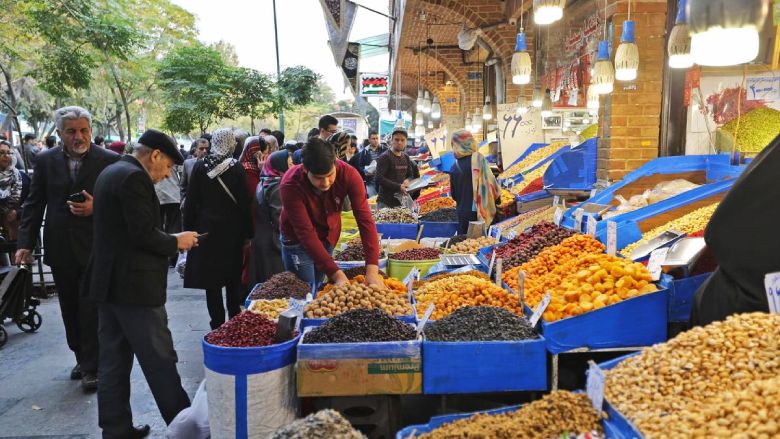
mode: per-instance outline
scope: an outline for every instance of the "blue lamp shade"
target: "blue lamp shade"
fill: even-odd
[[[511,63],[512,79],[513,84],[521,85],[530,83],[532,64],[530,56],[527,51],[526,36],[524,32],[519,32],[516,37],[516,41],[515,52],[512,57]]]
[[[617,49],[615,59],[615,79],[622,81],[631,81],[636,79],[639,65],[639,53],[637,45],[635,43],[635,22],[631,20],[627,20],[623,22],[623,29],[621,37],[621,43]]]
[[[609,56],[609,48],[608,41],[604,40],[599,43],[598,58],[593,68],[594,72],[593,76],[591,80],[591,84],[597,94],[608,94],[613,91],[615,76],[615,70]]]
[[[627,20],[623,22],[623,25],[621,39],[621,43],[627,43],[625,42],[635,43],[635,29],[636,23],[632,20]]]
[[[686,6],[687,0],[678,0],[678,8],[675,23],[677,25],[686,23]]]
[[[515,52],[526,51],[527,51],[526,37],[525,32],[521,32],[516,35],[516,39]]]
[[[608,41],[604,40],[603,40],[599,42],[598,56],[597,59],[598,61],[609,60],[609,45]]]
[[[678,0],[678,10],[675,24],[671,31],[668,43],[668,63],[671,68],[680,69],[686,69],[690,67],[694,64],[691,54],[691,40],[688,27],[686,21],[686,11],[685,11],[687,0]]]

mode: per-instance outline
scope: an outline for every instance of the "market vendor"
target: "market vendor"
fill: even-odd
[[[348,278],[332,259],[332,253],[341,233],[341,213],[344,202],[349,197],[360,234],[366,261],[366,284],[384,286],[383,281],[379,274],[378,265],[380,251],[379,240],[372,214],[368,204],[364,185],[359,173],[347,163],[336,159],[333,145],[318,138],[310,138],[302,151],[302,164],[294,166],[285,174],[281,182],[282,209],[280,219],[282,258],[285,268],[311,284],[322,282],[324,273],[337,285],[347,284]]]
[[[715,321],[720,321],[733,314],[759,311],[768,312],[769,308],[764,282],[766,274],[780,271],[780,241],[777,230],[780,194],[780,186],[777,173],[780,168],[780,135],[750,163],[719,205],[706,228],[705,239],[709,250],[714,256],[719,266],[696,292],[691,320],[694,325],[706,325]]]
[[[485,157],[477,151],[478,145],[472,134],[466,130],[459,130],[452,135],[452,146],[456,161],[450,171],[451,194],[457,205],[458,223],[458,234],[466,234],[471,221],[483,220],[486,228],[491,224],[495,216],[500,195],[500,188],[493,174]]]
[[[378,193],[377,204],[379,208],[393,208],[402,206],[401,199],[406,195],[410,180],[419,178],[419,171],[408,155],[404,152],[407,144],[408,134],[404,128],[396,127],[392,133],[391,147],[388,151],[381,155],[377,161],[376,174],[375,180]]]

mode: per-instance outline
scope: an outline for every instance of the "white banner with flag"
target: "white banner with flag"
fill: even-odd
[[[502,155],[502,161],[505,167],[508,166],[525,152],[531,144],[544,142],[544,137],[541,128],[541,117],[540,110],[536,108],[532,108],[526,113],[522,115],[518,115],[516,111],[517,107],[516,104],[499,104],[497,111],[497,136],[500,144]]]
[[[341,64],[345,56],[349,39],[350,32],[356,16],[357,8],[356,4],[348,0],[320,0],[326,20],[326,27],[328,31],[330,45],[337,63]]]

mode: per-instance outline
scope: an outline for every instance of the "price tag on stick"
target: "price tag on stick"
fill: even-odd
[[[612,221],[607,221],[607,253],[610,255],[615,255],[617,246],[617,226],[616,222]]]
[[[550,294],[548,292],[537,307],[530,319],[530,325],[534,328],[541,318],[544,312],[548,306],[551,300]]]
[[[575,227],[574,227],[577,232],[581,232],[582,230],[582,224],[584,212],[584,209],[580,208],[577,208],[574,213],[575,223]]]
[[[587,394],[590,399],[595,410],[600,414],[603,407],[605,384],[605,376],[603,371],[593,360],[589,360],[589,366],[586,387]]]
[[[596,229],[597,223],[596,218],[592,216],[588,216],[586,224],[587,230],[587,234],[591,236],[595,237],[596,233]]]
[[[780,313],[780,272],[775,272],[773,273],[769,273],[765,275],[765,286],[769,307],[769,311],[773,313]]]
[[[502,287],[502,282],[501,278],[503,270],[503,258],[498,258],[496,265],[495,285],[499,287]]]
[[[495,264],[496,254],[495,249],[492,253],[489,265],[489,269],[488,274],[489,278],[492,274],[494,265]]]
[[[422,318],[418,323],[417,330],[417,336],[419,337],[423,330],[425,325],[430,318],[432,314],[434,311],[435,307],[433,303],[431,303],[428,307],[425,313]]]
[[[524,290],[525,272],[523,271],[519,271],[518,274],[518,295],[520,299],[521,304],[524,303]]]
[[[412,291],[413,283],[418,278],[419,274],[419,270],[417,267],[413,267],[404,279],[403,282],[407,287],[410,292]]]
[[[658,281],[662,272],[662,265],[665,260],[668,253],[670,249],[669,247],[664,247],[652,251],[650,255],[647,267],[654,281]]]
[[[563,214],[563,210],[559,207],[556,207],[556,208],[553,219],[554,224],[560,226],[562,219]]]
[[[555,207],[557,207],[560,201],[560,197],[557,195],[553,197],[553,202],[552,206]]]

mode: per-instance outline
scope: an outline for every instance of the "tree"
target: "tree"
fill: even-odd
[[[291,109],[295,106],[304,106],[312,102],[317,89],[320,76],[308,68],[303,66],[298,66],[294,67],[289,67],[282,71],[279,79],[276,84],[276,91],[275,95],[277,99],[271,109],[272,113],[278,113],[282,111]]]
[[[219,40],[218,42],[214,43],[208,46],[219,52],[225,64],[231,67],[238,67],[239,63],[238,56],[235,50],[235,46],[223,40]]]
[[[228,80],[231,86],[231,94],[230,99],[234,107],[237,114],[242,115],[250,116],[250,132],[255,133],[255,120],[264,116],[269,113],[270,105],[270,100],[273,90],[273,83],[270,77],[267,75],[252,69],[238,67],[238,68],[231,69]]]

